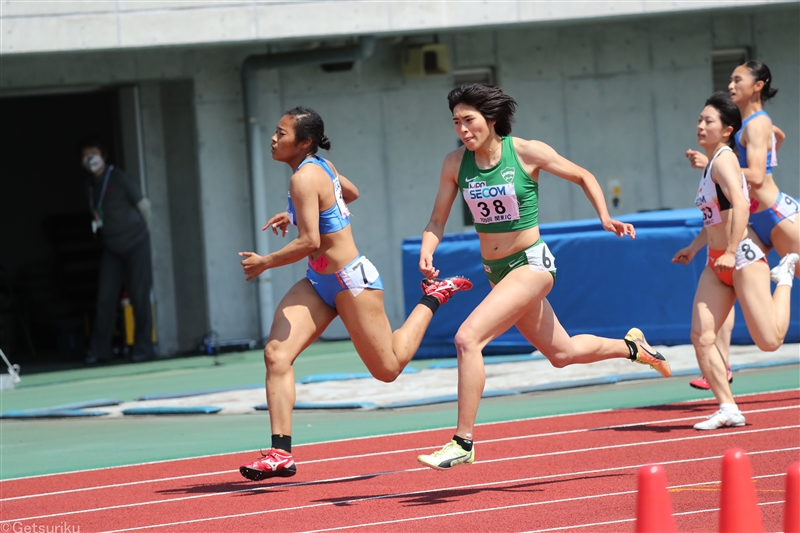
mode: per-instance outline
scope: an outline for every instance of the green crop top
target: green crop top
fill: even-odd
[[[500,162],[491,169],[480,170],[475,163],[474,152],[465,149],[458,175],[458,185],[474,218],[476,231],[480,233],[503,233],[523,230],[538,226],[538,185],[524,169],[515,151],[512,136],[502,137],[502,152]]]

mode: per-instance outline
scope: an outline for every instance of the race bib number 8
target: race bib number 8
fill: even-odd
[[[556,270],[555,261],[555,257],[554,256],[545,242],[541,242],[526,250],[526,254],[531,270],[538,271],[544,271],[551,272]]]
[[[476,223],[487,224],[511,221],[520,219],[519,207],[515,189],[513,184],[502,184],[504,185],[488,186],[463,189],[463,195]]]

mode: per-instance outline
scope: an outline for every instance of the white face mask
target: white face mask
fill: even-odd
[[[85,168],[93,173],[95,173],[99,170],[104,167],[104,162],[102,156],[95,154],[87,156],[83,158],[83,165]]]

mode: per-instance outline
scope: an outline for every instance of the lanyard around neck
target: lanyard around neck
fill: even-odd
[[[103,183],[100,195],[98,202],[96,206],[92,205],[92,209],[100,209],[107,189],[108,181],[110,174],[114,167],[113,165],[109,165],[106,170],[103,181]],[[92,199],[92,204],[94,203],[93,197]]]

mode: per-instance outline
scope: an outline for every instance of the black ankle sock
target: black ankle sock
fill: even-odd
[[[638,347],[634,342],[627,339],[624,339],[625,342],[630,352],[630,356],[629,357],[631,361],[636,361],[638,353]]]
[[[434,314],[441,305],[438,299],[431,295],[426,295],[421,298],[419,303],[429,308]]]
[[[290,435],[276,434],[272,434],[272,448],[277,449],[283,450],[291,454],[291,442],[292,438]]]
[[[473,447],[473,441],[471,440],[465,439],[457,435],[454,435],[453,440],[461,447],[466,451],[471,451]]]

